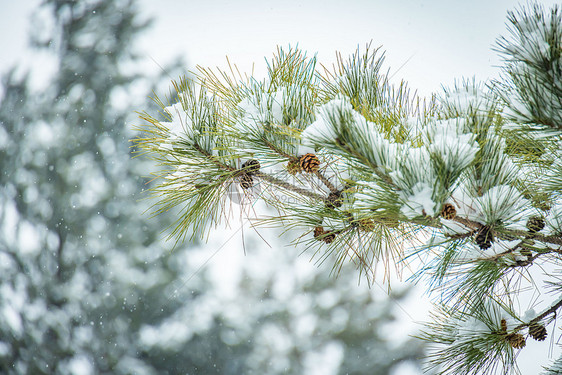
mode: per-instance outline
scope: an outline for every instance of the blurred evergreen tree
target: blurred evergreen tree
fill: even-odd
[[[232,252],[224,252],[214,260],[213,264],[190,278],[190,289],[175,287],[179,298],[192,300],[157,324],[145,324],[140,331],[139,342],[145,354],[162,374],[170,369],[170,363],[175,363],[175,373],[190,374],[323,374],[371,375],[402,374],[400,365],[408,361],[413,368],[419,367],[423,351],[421,342],[409,337],[414,327],[396,319],[397,315],[409,314],[398,310],[406,308],[407,289],[394,288],[391,300],[378,286],[358,285],[357,271],[352,264],[344,264],[337,278],[330,275],[328,262],[319,266],[312,263],[304,256],[298,257],[301,250],[293,248],[264,249],[257,246],[262,240],[247,234],[247,255],[243,259]],[[194,269],[208,251],[204,248],[185,253],[183,269]],[[274,234],[268,241],[275,241]]]
[[[3,78],[4,95],[0,104],[0,164],[1,168],[0,269],[0,372],[13,374],[142,373],[151,367],[138,360],[134,344],[136,327],[144,313],[143,299],[150,296],[148,289],[175,277],[161,263],[159,256],[168,252],[158,245],[159,230],[145,224],[146,217],[141,217],[142,205],[137,202],[147,181],[134,172],[142,161],[130,159],[130,125],[125,125],[135,99],[147,101],[151,82],[133,71],[137,59],[132,50],[132,41],[149,23],[139,19],[137,6],[131,1],[80,1],[46,0],[36,15],[33,42],[36,47],[50,51],[56,62],[56,70],[47,87],[39,91],[32,89],[28,78],[19,79],[14,69]]]

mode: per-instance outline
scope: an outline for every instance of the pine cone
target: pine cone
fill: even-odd
[[[479,246],[483,250],[487,249],[491,247],[491,244],[494,240],[493,232],[490,226],[486,225],[481,228],[480,229],[477,233],[476,238],[475,236],[475,241]]]
[[[314,230],[313,234],[314,238],[318,238],[320,236],[324,234],[324,228],[322,226],[318,226],[314,228]]]
[[[502,332],[506,333],[507,331],[507,323],[505,319],[501,319],[501,328]]]
[[[286,168],[287,168],[288,173],[292,175],[296,175],[296,174],[301,172],[302,170],[299,160],[291,159],[288,163]]]
[[[366,218],[362,218],[364,219],[360,219],[358,225],[360,229],[366,232],[370,232],[374,230],[375,228],[375,223],[372,219]]]
[[[528,228],[529,233],[533,234],[540,231],[545,227],[545,223],[543,218],[535,216],[529,219],[526,224],[527,230]]]
[[[253,175],[258,172],[259,172],[261,166],[260,165],[259,161],[255,159],[252,159],[248,160],[242,164],[242,169],[249,175]]]
[[[521,256],[532,257],[532,252],[529,248],[523,247],[522,247],[520,251]]]
[[[246,173],[243,173],[240,177],[240,186],[245,190],[249,189],[253,187],[253,180],[252,176]]]
[[[530,336],[534,339],[538,341],[543,341],[546,339],[547,335],[547,331],[545,327],[543,325],[536,322],[534,322],[529,325],[528,331]]]
[[[318,226],[314,228],[313,234],[314,238],[320,241],[322,241],[328,244],[332,243],[335,239],[336,235],[334,232],[326,232],[322,226]]]
[[[506,339],[509,344],[515,349],[520,349],[524,347],[525,347],[526,343],[525,339],[523,335],[518,333],[513,333],[506,335]]]
[[[445,203],[442,208],[441,212],[441,216],[445,219],[449,220],[453,219],[456,215],[456,209],[453,204],[449,203]]]
[[[336,236],[335,233],[331,232],[326,232],[324,237],[322,238],[325,243],[328,244],[332,243],[335,239]]]
[[[317,172],[319,168],[320,162],[317,156],[311,153],[307,153],[307,154],[301,156],[299,160],[300,166],[302,170],[308,173],[312,173]]]
[[[341,192],[331,192],[328,196],[325,201],[326,202],[326,206],[331,209],[338,208],[342,206],[343,202],[341,198]]]

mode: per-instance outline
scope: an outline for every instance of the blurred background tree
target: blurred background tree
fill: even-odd
[[[150,23],[141,19],[135,2],[126,0],[94,1],[45,0],[37,13],[32,38],[34,48],[47,52],[57,65],[47,87],[35,90],[29,75],[22,77],[15,68],[3,75],[0,108],[0,283],[0,372],[8,374],[139,374],[208,373],[237,374],[318,373],[387,374],[394,365],[406,360],[416,361],[422,348],[408,339],[392,341],[382,328],[392,322],[397,304],[365,287],[358,287],[352,270],[335,280],[292,251],[253,253],[256,259],[244,258],[237,282],[224,295],[224,280],[213,276],[215,267],[209,267],[188,282],[181,281],[196,271],[202,257],[210,256],[208,250],[170,249],[171,245],[162,242],[160,230],[173,222],[173,212],[150,219],[141,213],[147,208],[141,192],[151,185],[145,176],[153,169],[145,158],[132,159],[130,139],[134,136],[131,114],[136,108],[150,108],[149,92],[164,81],[163,77],[147,77],[139,71],[140,56],[135,53],[134,42]],[[181,62],[165,69],[175,77]],[[303,272],[295,274],[297,264]]]
[[[140,331],[140,344],[146,357],[163,373],[173,367],[176,373],[219,374],[405,374],[420,373],[419,361],[424,352],[420,342],[410,337],[412,327],[396,319],[396,315],[407,316],[408,312],[400,311],[408,296],[406,290],[394,290],[391,299],[378,286],[358,285],[358,271],[348,263],[336,279],[330,275],[329,261],[319,266],[309,261],[308,257],[298,255],[302,250],[293,248],[267,249],[260,238],[247,236],[247,257],[236,256],[239,249],[227,253],[223,252],[213,259],[213,267],[208,267],[189,279],[189,289],[179,280],[170,285],[179,299],[190,301],[156,324],[145,324]],[[208,256],[208,248],[202,247],[185,253],[180,269],[193,270]],[[417,370],[409,373],[402,364]],[[221,243],[213,240],[210,247],[217,246]]]

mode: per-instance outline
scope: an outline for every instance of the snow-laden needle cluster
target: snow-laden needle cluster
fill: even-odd
[[[385,272],[415,254],[428,262],[416,275],[429,278],[440,299],[435,319],[421,336],[438,344],[429,361],[443,373],[493,373],[496,369],[511,370],[515,367],[514,351],[523,348],[528,337],[538,340],[546,338],[545,328],[562,304],[559,294],[562,284],[556,274],[546,273],[542,284],[533,279],[534,288],[544,297],[545,285],[555,292],[554,303],[545,297],[540,313],[516,311],[514,300],[521,294],[522,277],[535,266],[555,269],[562,253],[562,36],[561,11],[556,7],[548,11],[538,6],[510,14],[512,37],[499,39],[497,50],[506,57],[502,80],[485,84],[467,80],[428,100],[419,100],[404,83],[392,84],[382,69],[383,55],[368,46],[346,60],[339,56],[334,70],[319,69],[317,61],[298,50],[279,50],[268,65],[268,75],[264,80],[201,69],[194,80],[182,79],[176,83],[172,106],[162,104],[161,116],[143,114],[146,137],[138,141],[145,151],[161,162],[162,185],[154,191],[158,197],[156,212],[180,206],[181,216],[170,234],[179,239],[207,232],[209,225],[218,223],[234,190],[243,204],[261,200],[270,208],[255,212],[255,224],[274,224],[297,233],[296,241],[315,249],[320,256],[337,253],[336,269],[348,258],[372,278],[376,265],[382,263]]]

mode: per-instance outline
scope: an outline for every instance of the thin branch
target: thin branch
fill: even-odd
[[[263,141],[267,147],[281,156],[286,158],[294,162],[298,161],[300,159],[296,156],[288,154],[271,143],[267,139],[263,138]],[[337,188],[318,170],[313,173],[333,194],[339,192]]]
[[[402,190],[397,187],[389,176],[384,173],[382,173],[377,165],[372,163],[363,155],[354,150],[347,144],[343,142],[339,139],[336,139],[336,143],[338,147],[339,147],[343,150],[370,167],[371,167],[375,174],[382,180],[386,183],[394,188],[398,191]]]
[[[324,175],[318,170],[314,172],[314,174],[332,193],[338,193],[340,192]]]
[[[555,314],[558,309],[562,307],[562,299],[560,299],[560,300],[537,316],[529,321],[528,323],[523,323],[517,326],[513,329],[513,333],[521,330],[527,327],[533,323],[539,322],[540,321],[544,318],[551,314]]]
[[[501,231],[504,233],[498,233],[496,236],[501,239],[513,239],[513,237],[520,238],[528,238],[529,234],[528,231],[512,229],[506,229]],[[542,235],[538,233],[533,233],[533,239],[542,242],[549,243],[558,245],[562,245],[562,237],[554,235],[546,236]],[[456,216],[452,220],[469,228],[473,231],[477,230],[483,227],[484,225],[478,222],[469,219]],[[438,228],[442,227],[441,223],[438,220],[434,219],[429,222],[424,223],[424,224]]]
[[[325,201],[325,197],[317,193],[296,186],[265,173],[261,172],[258,172],[253,175],[268,182],[275,185],[287,190],[306,196],[313,199],[321,201]]]
[[[219,169],[225,170],[233,172],[237,170],[235,168],[220,162],[219,160],[218,160],[211,154],[202,148],[200,146],[197,142],[194,142],[192,146],[200,153],[204,156],[206,157],[212,162],[219,167]]]
[[[325,201],[325,197],[321,195],[308,190],[303,188],[298,187],[287,182],[279,179],[263,172],[257,172],[253,175],[263,180],[287,190],[291,191],[310,198],[321,201]],[[210,160],[221,169],[233,172],[237,171],[237,169],[222,163],[218,160],[211,154],[202,148],[196,142],[192,145],[197,151],[206,157]]]

